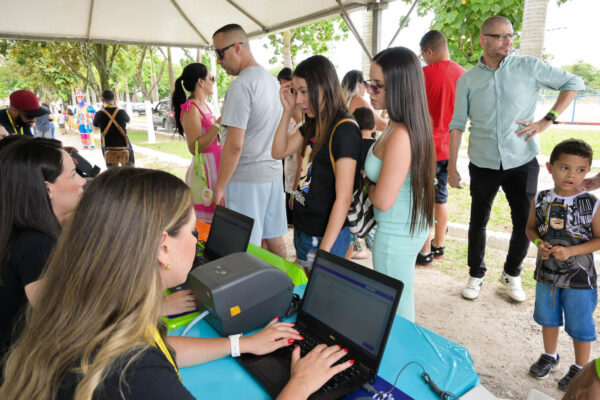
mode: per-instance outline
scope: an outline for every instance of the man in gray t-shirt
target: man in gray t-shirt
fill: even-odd
[[[281,161],[273,159],[271,155],[272,140],[280,120],[282,112],[278,82],[269,72],[257,63],[251,52],[246,34],[239,25],[231,24],[218,29],[213,36],[213,43],[217,56],[217,62],[229,75],[238,76],[231,84],[226,94],[222,112],[222,121],[224,142],[217,182],[214,189],[213,203],[223,205],[254,218],[254,226],[250,241],[256,245],[261,245],[261,239],[265,239],[268,249],[283,257],[287,257],[283,237],[287,230]]]

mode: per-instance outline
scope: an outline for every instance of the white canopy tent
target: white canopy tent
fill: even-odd
[[[342,16],[370,60],[382,46],[380,41],[382,12],[392,0],[304,0],[300,2],[289,0],[29,0],[25,6],[12,0],[0,0],[2,20],[0,27],[0,38],[9,39],[34,40],[79,41],[102,43],[145,44],[158,46],[210,48],[213,32],[225,24],[236,23],[242,26],[251,39],[334,16]],[[359,9],[367,10],[372,13],[372,31],[368,34],[371,43],[365,43],[347,13]],[[147,127],[150,142],[154,142],[154,132],[149,102],[147,107]],[[419,0],[415,0],[408,14],[412,12]]]
[[[228,23],[236,23],[242,26],[251,38],[260,36],[329,17],[342,15],[357,9],[382,10],[390,0],[303,0],[299,2],[288,0],[78,0],[29,0],[26,7],[12,0],[0,0],[2,7],[2,22],[0,26],[0,38],[43,40],[85,41],[108,43],[141,44],[181,47],[209,47],[213,31]]]

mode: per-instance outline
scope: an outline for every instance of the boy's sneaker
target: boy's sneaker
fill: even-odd
[[[509,296],[514,300],[518,302],[522,302],[526,300],[526,296],[522,288],[521,280],[520,276],[518,277],[513,277],[507,274],[503,271],[501,275],[500,281],[507,286]]]
[[[581,369],[575,365],[571,365],[568,372],[563,378],[558,381],[558,385],[561,390],[566,391],[567,391],[569,383],[576,375]]]
[[[549,355],[544,352],[535,363],[531,365],[530,370],[530,375],[538,379],[546,379],[550,372],[556,371],[559,367],[560,363],[560,358],[558,354],[556,359]]]
[[[469,277],[467,284],[462,292],[462,296],[467,299],[472,300],[476,299],[479,295],[479,293],[482,287],[484,282],[484,278]]]
[[[417,265],[424,266],[431,266],[433,263],[433,255],[431,252],[425,255],[424,255],[420,253],[417,254],[416,263]]]
[[[431,253],[432,253],[434,258],[437,259],[443,259],[444,257],[444,251],[445,247],[443,246],[438,247],[433,245],[433,241],[431,241]]]

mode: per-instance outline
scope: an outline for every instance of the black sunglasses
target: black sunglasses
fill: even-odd
[[[234,43],[222,48],[214,50],[219,60],[223,60],[225,51],[236,45],[235,41]],[[244,44],[244,42],[237,42],[237,44]]]
[[[482,35],[486,36],[491,37],[498,39],[500,39],[503,41],[509,38],[511,39],[518,35],[517,34],[517,33],[496,34],[486,34],[488,33]]]

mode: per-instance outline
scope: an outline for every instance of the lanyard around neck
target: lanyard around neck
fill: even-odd
[[[156,327],[152,327],[152,338],[154,342],[154,346],[159,348],[171,364],[175,370],[178,376],[181,382],[181,377],[178,370],[177,365],[176,365],[161,336]]]
[[[13,129],[15,133],[15,134],[19,134],[19,132],[16,128],[15,124],[14,124],[9,111],[7,110],[6,112],[9,120]],[[23,127],[21,127],[21,129],[20,134],[22,135],[24,134],[23,129]]]

